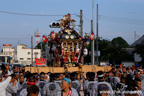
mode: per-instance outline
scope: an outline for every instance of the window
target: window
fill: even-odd
[[[29,55],[32,53],[28,52],[28,56]]]
[[[39,52],[34,52],[35,55],[39,54],[37,53]]]
[[[20,60],[23,60],[23,58],[20,58]]]
[[[27,60],[31,60],[31,58],[27,58]]]

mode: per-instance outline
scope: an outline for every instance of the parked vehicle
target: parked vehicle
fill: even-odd
[[[23,67],[21,65],[21,64],[14,63],[11,65],[16,66],[19,68]]]

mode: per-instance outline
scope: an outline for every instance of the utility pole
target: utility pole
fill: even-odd
[[[99,56],[98,51],[99,51],[98,46],[98,37],[99,39],[98,32],[98,3],[97,5],[97,24],[96,29],[97,27],[96,38],[96,57],[97,65],[99,65],[99,57],[98,54]]]
[[[94,40],[92,40],[91,45],[91,62],[93,66],[95,62],[95,60],[94,55],[95,57],[94,52]],[[94,33],[94,0],[92,2],[92,14],[91,27],[91,33]]]
[[[83,18],[82,11],[81,9],[80,11],[80,23],[81,29],[80,27],[81,35],[82,39],[83,37],[83,20],[82,16]],[[84,57],[82,55],[82,64],[84,64],[84,58],[83,60]]]
[[[31,36],[31,63],[33,67],[33,36]]]
[[[80,10],[80,19],[81,31],[81,37],[83,37],[83,21],[82,14],[82,10]]]
[[[42,43],[43,43],[41,39],[41,56],[43,59],[43,52]]]
[[[91,43],[91,64],[94,65],[94,40],[92,40]],[[91,20],[91,33],[93,33],[93,20]]]

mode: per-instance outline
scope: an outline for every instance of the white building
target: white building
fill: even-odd
[[[11,57],[13,56],[14,49],[13,49],[11,44],[3,44],[3,48],[2,51],[3,49],[3,54],[8,55]]]
[[[30,48],[26,48],[27,46],[22,44],[21,45],[17,45],[14,49],[14,59],[15,63],[23,64],[26,65],[30,65],[31,63],[31,49]],[[33,49],[33,62],[35,62],[36,58],[40,58],[41,56],[41,50],[39,49]]]
[[[12,60],[14,49],[12,48],[12,44],[3,44],[2,51],[3,52],[0,52],[0,62],[6,62],[4,63],[10,62],[8,63],[13,63],[13,58]],[[1,59],[1,57],[4,57],[5,58],[4,61]]]

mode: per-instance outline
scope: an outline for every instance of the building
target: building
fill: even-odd
[[[142,36],[132,44],[131,43],[130,47],[133,47],[137,45],[144,44],[144,35]]]
[[[13,63],[13,57],[12,59],[14,50],[12,47],[12,44],[4,44],[3,43],[2,52],[0,52],[0,62],[11,63]]]
[[[144,35],[142,36],[132,44],[131,43],[130,47],[133,48],[137,45],[139,45],[144,44]],[[134,53],[134,58],[135,62],[141,62],[142,58],[141,59],[140,54]]]
[[[22,44],[21,45],[17,45],[14,49],[14,62],[16,63],[23,64],[25,66],[26,65],[30,65],[31,63],[31,49],[30,48],[26,48],[27,46]],[[33,62],[35,62],[36,58],[40,58],[41,56],[41,50],[39,49],[33,49]]]
[[[12,44],[3,44],[3,49],[2,50],[3,54],[9,55],[11,58],[13,55],[14,49],[12,48]]]

